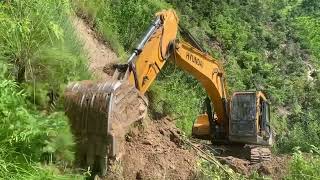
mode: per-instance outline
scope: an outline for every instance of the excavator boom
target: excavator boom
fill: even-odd
[[[169,10],[160,12],[149,30],[128,61],[130,72],[129,81],[143,94],[146,92],[158,75],[166,62],[170,61],[176,64],[181,69],[186,71],[192,75],[202,84],[211,100],[214,102],[213,104],[217,118],[216,123],[221,128],[221,132],[226,133],[228,132],[227,100],[227,96],[225,86],[224,72],[222,67],[217,60],[186,42],[180,41],[176,39],[179,27],[178,26],[178,18],[173,10]]]

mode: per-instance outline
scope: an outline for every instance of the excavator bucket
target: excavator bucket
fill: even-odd
[[[107,172],[108,159],[113,158],[120,158],[124,150],[124,139],[130,125],[139,120],[143,119],[146,114],[147,108],[147,100],[143,95],[144,91],[136,89],[140,85],[137,81],[137,74],[135,64],[136,58],[154,33],[161,24],[161,20],[158,16],[148,31],[133,53],[129,58],[127,64],[117,64],[110,66],[111,70],[109,74],[109,68],[105,68],[108,74],[111,75],[113,80],[104,82],[84,81],[72,83],[67,87],[64,95],[65,99],[65,109],[71,125],[71,130],[75,137],[76,141],[76,159],[81,167],[90,167],[94,173],[99,172],[103,177]]]
[[[65,109],[71,125],[71,130],[76,140],[76,156],[77,164],[83,167],[90,167],[92,171],[101,173],[101,175],[105,175],[107,171],[107,163],[110,158],[120,157],[124,149],[123,148],[124,137],[130,125],[134,122],[143,119],[146,114],[147,104],[146,98],[140,95],[139,91],[125,80],[114,80],[105,82],[85,81],[72,83],[66,88],[64,96],[65,98]]]

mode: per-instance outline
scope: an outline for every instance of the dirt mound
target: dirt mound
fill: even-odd
[[[145,120],[146,121],[136,123],[130,130],[126,136],[125,149],[126,152],[121,161],[116,161],[110,169],[109,178],[114,179],[195,179],[196,175],[196,162],[197,156],[195,151],[183,144],[180,135],[181,132],[175,126],[168,117],[157,121]]]
[[[261,175],[268,176],[275,180],[280,179],[281,179],[287,174],[288,168],[288,163],[291,157],[287,156],[279,156],[271,157],[271,161],[265,161],[260,163],[252,164],[248,160],[239,158],[233,156],[229,156],[227,157],[223,157],[219,158],[222,163],[227,165],[236,172],[249,176],[254,172],[256,172],[260,174]]]
[[[271,161],[269,161],[261,163],[254,167],[252,167],[253,170],[257,170],[258,173],[261,174],[267,175],[272,177],[273,180],[281,179],[287,174],[289,166],[288,165],[289,160],[290,162],[290,157],[288,156],[283,156],[285,155],[281,156],[272,157]]]
[[[245,145],[236,144],[232,145],[212,145],[210,142],[196,139],[191,139],[192,143],[198,148],[204,151],[209,155],[213,156],[217,159],[223,164],[228,165],[233,171],[244,175],[248,177],[253,173],[256,172],[261,175],[270,177],[273,179],[281,179],[287,174],[288,170],[288,163],[290,160],[290,156],[286,155],[279,156],[272,155],[270,161],[265,161],[258,163],[253,163],[249,160],[250,158],[250,154],[249,147]]]

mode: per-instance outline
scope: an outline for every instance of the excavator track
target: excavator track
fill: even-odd
[[[232,158],[241,159],[246,161],[250,164],[255,164],[260,163],[271,160],[271,152],[270,148],[266,146],[252,145],[243,145],[239,144],[227,145],[226,144],[222,145],[216,145],[208,144],[208,142],[204,140],[195,139],[191,139],[192,144],[198,148],[225,162],[229,164],[233,164],[232,163],[228,163]]]
[[[99,172],[99,175],[105,176],[107,172],[108,161],[112,158],[120,158],[124,151],[123,143],[125,134],[132,123],[139,120],[143,119],[146,114],[147,106],[147,101],[145,97],[141,95],[137,89],[125,81],[114,80],[106,82],[84,81],[72,83],[66,88],[65,95],[65,104],[66,114],[69,118],[71,126],[71,130],[76,140],[76,164],[83,168],[90,167],[93,172]]]
[[[266,161],[270,161],[271,159],[271,150],[267,147],[251,147],[250,154],[250,163],[253,164],[254,164]]]

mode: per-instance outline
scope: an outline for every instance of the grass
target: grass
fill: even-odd
[[[83,175],[75,175],[69,169],[73,159],[73,146],[74,142],[64,113],[59,111],[61,104],[57,105],[57,112],[49,112],[47,92],[51,90],[61,94],[64,86],[70,81],[90,78],[87,70],[86,59],[82,52],[82,46],[75,34],[69,18],[72,12],[69,0],[45,0],[41,1],[31,0],[13,0],[9,2],[5,1],[0,2],[0,73],[0,128],[1,132],[0,159],[1,164],[0,173],[0,179],[81,179]]]
[[[31,1],[15,0],[8,3],[2,2],[0,6],[2,14],[2,20],[0,24],[0,45],[1,49],[0,56],[0,62],[10,64],[10,70],[8,73],[13,76],[16,81],[20,84],[27,83],[33,86],[33,95],[41,93],[36,91],[42,89],[53,89],[60,92],[62,86],[71,80],[78,79],[89,78],[87,71],[86,58],[82,53],[81,44],[74,33],[69,18],[71,11],[69,1],[52,1],[46,0],[41,2],[32,0]]]
[[[318,148],[314,146],[311,149],[310,153],[307,154],[300,151],[299,148],[295,148],[295,152],[293,153],[293,157],[290,163],[289,164],[289,173],[286,177],[285,179],[290,180],[309,179],[307,180],[315,179],[319,179],[320,175],[320,173],[318,169],[320,165],[320,152]]]
[[[120,1],[104,0],[106,1],[98,0],[93,0],[95,1],[87,0],[82,1],[78,0],[72,0],[74,7],[78,14],[80,14],[88,19],[91,25],[92,24],[98,33],[106,40],[110,43],[111,47],[115,50],[119,57],[123,60],[127,57],[127,53],[131,51],[135,46],[140,37],[149,25],[154,16],[154,13],[161,9],[171,7],[162,0],[158,0],[154,1],[150,0],[136,0]]]
[[[201,103],[204,99],[205,95],[204,90],[194,79],[193,77],[182,71],[177,69],[172,65],[168,65],[154,83],[151,88],[149,93],[150,105],[150,110],[152,114],[157,114],[170,115],[176,120],[176,124],[187,136],[191,135],[192,126],[195,119],[199,114],[203,110],[198,106],[202,106]]]

